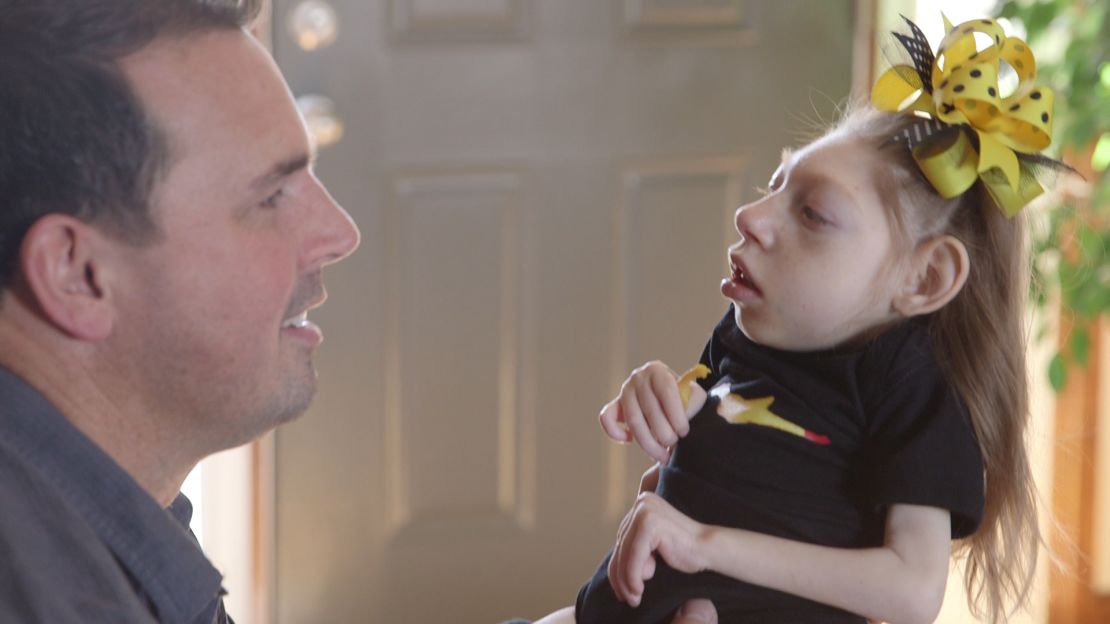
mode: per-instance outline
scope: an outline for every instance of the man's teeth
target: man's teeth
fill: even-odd
[[[283,322],[282,327],[302,328],[308,324],[307,317],[307,310],[297,316]]]

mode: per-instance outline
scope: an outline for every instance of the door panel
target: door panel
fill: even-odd
[[[725,305],[717,287],[726,270],[725,247],[733,241],[732,212],[773,171],[781,146],[795,144],[802,119],[844,97],[851,79],[851,1],[615,0],[333,0],[340,30],[334,44],[308,52],[296,46],[283,21],[296,2],[276,1],[274,52],[297,95],[313,93],[331,97],[346,129],[342,141],[321,151],[317,172],[362,228],[363,246],[350,259],[327,270],[329,304],[312,314],[328,337],[318,356],[320,394],[306,417],[276,432],[276,614],[279,622],[428,622],[489,623],[516,615],[534,617],[567,604],[604,555],[647,463],[637,450],[608,443],[595,417],[633,366],[657,358],[680,370],[692,364]]]

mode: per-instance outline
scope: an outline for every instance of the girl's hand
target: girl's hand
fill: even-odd
[[[706,392],[697,384],[692,382],[689,404],[684,409],[677,382],[678,376],[662,362],[652,361],[634,370],[624,383],[618,396],[603,407],[599,415],[601,426],[608,436],[618,442],[627,443],[635,440],[649,456],[659,462],[668,462],[671,447],[689,432],[689,420],[702,406],[706,399]]]
[[[662,464],[656,463],[642,474],[638,494],[646,492],[654,492],[657,490]]]
[[[640,494],[631,510],[624,519],[618,532],[617,542],[608,566],[608,574],[611,585],[618,599],[634,607],[640,605],[645,582],[655,574],[656,554],[674,569],[686,573],[695,573],[706,569],[708,562],[703,547],[706,526],[684,515],[654,493],[645,492]]]

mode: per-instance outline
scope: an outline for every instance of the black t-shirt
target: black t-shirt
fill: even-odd
[[[902,322],[862,346],[801,353],[776,350],[753,343],[736,327],[731,308],[716,328],[700,359],[712,372],[702,384],[711,394],[662,472],[657,492],[677,509],[703,523],[746,529],[799,541],[844,548],[874,547],[883,545],[886,509],[896,503],[935,506],[951,512],[953,539],[968,536],[978,527],[983,507],[983,468],[980,454],[965,407],[936,364],[925,324],[915,320]],[[577,624],[668,622],[678,606],[691,597],[710,597],[717,607],[721,622],[864,622],[863,618],[792,595],[744,583],[715,573],[681,574],[659,561],[658,572],[646,585],[642,605],[634,610],[617,601],[606,579],[607,558],[580,592],[577,604]],[[736,405],[746,406],[731,423],[721,415],[737,412]]]

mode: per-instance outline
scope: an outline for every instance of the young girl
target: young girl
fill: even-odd
[[[999,623],[1028,593],[1040,539],[1030,469],[1023,439],[1028,415],[1022,315],[1027,269],[1021,219],[1013,216],[1014,200],[971,158],[972,179],[960,190],[938,177],[958,177],[969,157],[996,158],[971,108],[993,106],[992,124],[1007,110],[1044,106],[1047,92],[1020,87],[1011,99],[990,102],[998,87],[974,84],[988,69],[1015,46],[988,19],[957,27],[941,46],[950,69],[940,73],[931,55],[916,66],[927,98],[912,105],[935,118],[868,108],[854,111],[823,137],[784,157],[763,198],[737,209],[735,223],[740,240],[727,251],[732,272],[720,286],[731,307],[711,335],[700,361],[709,371],[689,396],[689,412],[679,394],[691,390],[660,362],[637,368],[599,418],[609,437],[636,442],[660,463],[619,530],[616,546],[579,594],[573,614],[566,610],[546,621],[665,623],[687,599],[709,598],[725,622],[932,622],[942,603],[952,546],[965,557],[969,597],[986,620]],[[961,37],[985,30],[996,42],[994,57]],[[946,174],[925,162],[960,144]],[[1025,116],[1040,118],[1041,107]]]

